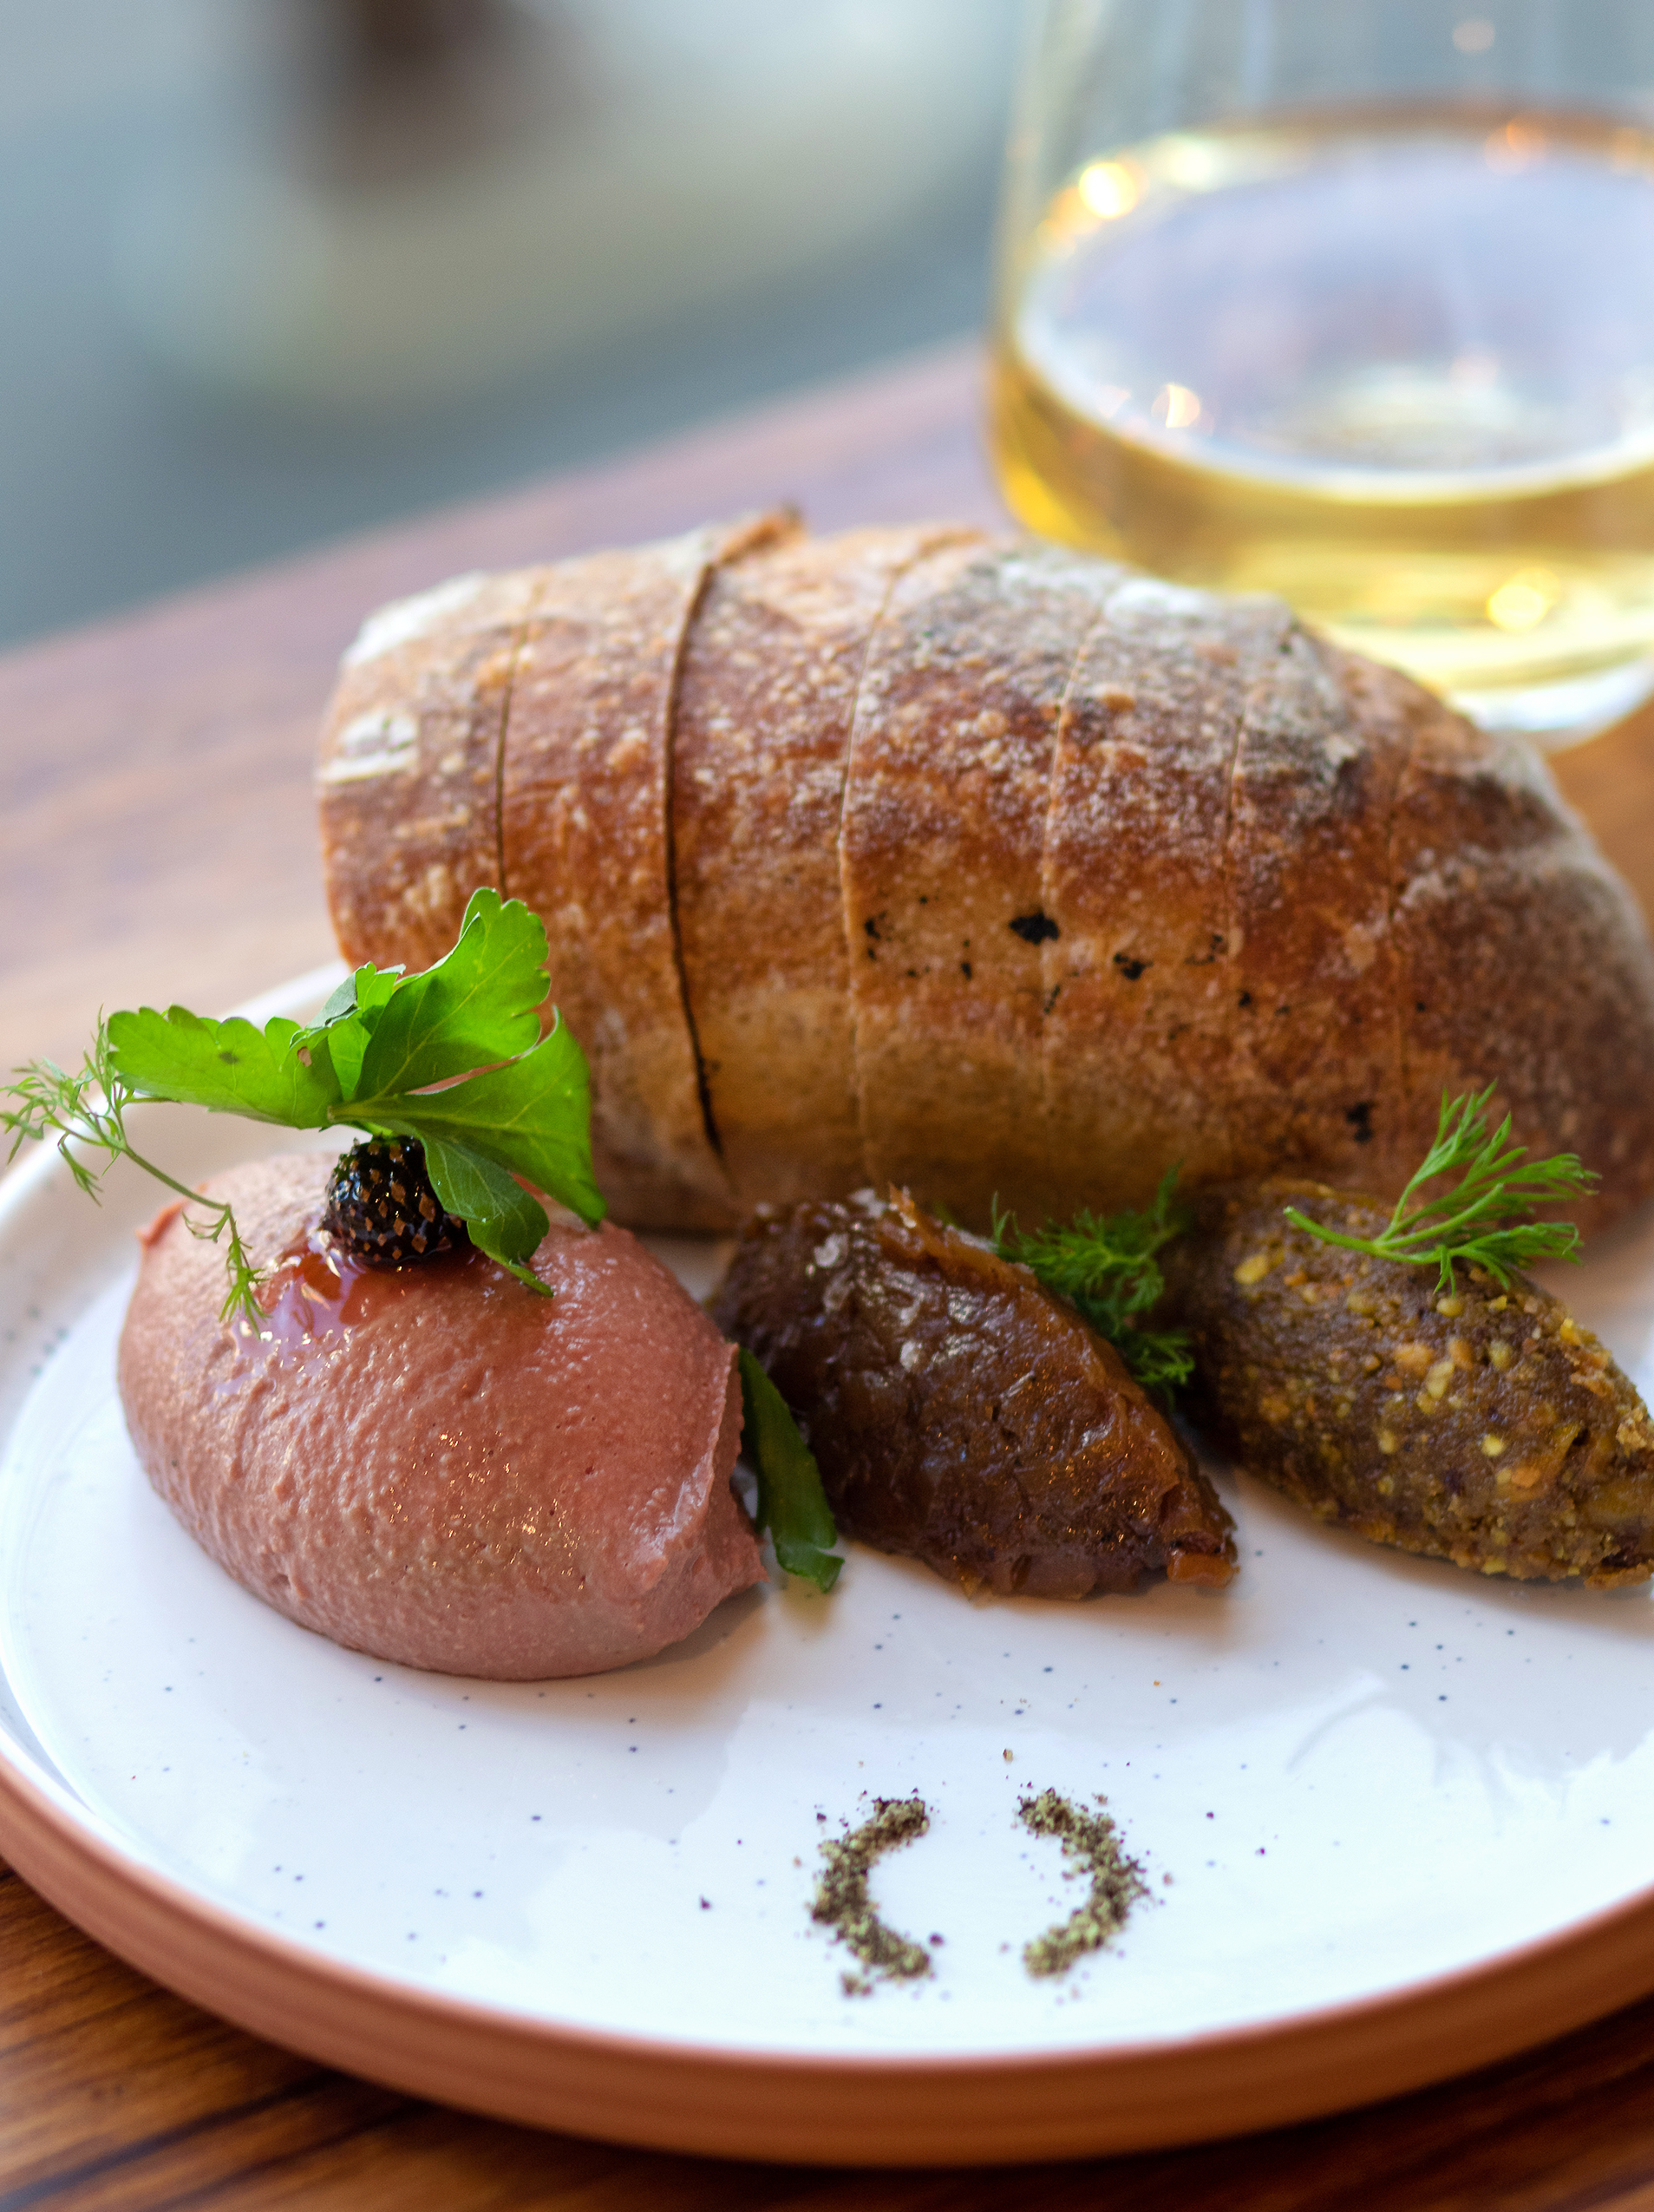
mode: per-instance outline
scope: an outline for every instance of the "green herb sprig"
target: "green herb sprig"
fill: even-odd
[[[1044,1286],[1066,1297],[1120,1352],[1133,1377],[1146,1389],[1168,1400],[1193,1372],[1193,1360],[1186,1331],[1143,1329],[1139,1319],[1154,1306],[1163,1293],[1164,1279],[1156,1254],[1188,1227],[1188,1215],[1173,1196],[1179,1170],[1173,1167],[1163,1177],[1151,1207],[1103,1215],[1081,1211],[1066,1226],[1049,1221],[1039,1231],[1023,1233],[1011,1217],[993,1214],[993,1240],[1001,1256],[1029,1266]]]
[[[474,1243],[535,1291],[546,1289],[526,1265],[550,1226],[545,1210],[516,1179],[520,1176],[592,1224],[607,1210],[592,1174],[589,1079],[584,1053],[560,1021],[542,1038],[538,1011],[549,993],[545,928],[525,905],[484,888],[472,895],[455,946],[432,968],[414,975],[364,964],[333,994],[313,1025],[276,1018],[259,1029],[245,1019],[209,1020],[180,1007],[116,1012],[101,1022],[79,1074],[69,1075],[49,1061],[30,1063],[0,1095],[0,1126],[10,1134],[10,1158],[28,1141],[54,1141],[81,1188],[92,1195],[114,1160],[125,1156],[198,1208],[193,1233],[226,1243],[229,1287],[223,1311],[259,1325],[258,1271],[252,1266],[228,1205],[203,1199],[137,1152],[126,1130],[126,1109],[141,1099],[187,1103],[293,1129],[344,1128],[418,1140],[441,1203],[465,1221]]]
[[[101,1020],[79,1074],[70,1076],[49,1061],[37,1061],[14,1071],[16,1079],[0,1096],[10,1103],[0,1108],[0,1126],[10,1132],[10,1162],[25,1142],[54,1140],[79,1189],[97,1201],[101,1178],[116,1157],[124,1157],[190,1203],[183,1217],[192,1234],[209,1242],[224,1239],[230,1287],[220,1313],[226,1319],[235,1310],[249,1311],[255,1321],[261,1318],[252,1300],[260,1276],[249,1260],[229,1202],[211,1201],[176,1179],[138,1151],[125,1129],[124,1110],[133,1096],[114,1070],[106,1022]],[[90,1165],[87,1151],[106,1155],[101,1168]]]
[[[738,1354],[744,1413],[742,1444],[759,1481],[755,1525],[769,1531],[778,1562],[785,1571],[812,1582],[824,1594],[833,1589],[844,1562],[832,1549],[838,1534],[815,1463],[786,1404],[760,1362],[744,1347]]]
[[[1487,1112],[1497,1085],[1442,1102],[1435,1141],[1402,1193],[1385,1228],[1372,1239],[1350,1236],[1311,1219],[1294,1207],[1284,1209],[1291,1222],[1324,1241],[1383,1260],[1438,1267],[1440,1289],[1451,1292],[1456,1262],[1481,1268],[1505,1289],[1513,1273],[1545,1259],[1579,1260],[1579,1232],[1572,1222],[1535,1222],[1533,1209],[1589,1195],[1599,1179],[1571,1152],[1531,1162],[1524,1147],[1510,1144],[1510,1116],[1490,1135]],[[1418,1197],[1424,1185],[1451,1175],[1452,1184],[1435,1197]]]

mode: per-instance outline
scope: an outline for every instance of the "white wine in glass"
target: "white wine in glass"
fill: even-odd
[[[1292,0],[1196,0],[1179,9],[1053,0],[1038,12],[1028,85],[1011,150],[993,370],[992,445],[1007,499],[1030,527],[1190,583],[1277,592],[1343,642],[1403,667],[1486,719],[1565,738],[1602,725],[1654,686],[1654,107],[1639,121],[1632,64],[1654,66],[1654,12],[1576,0],[1567,11],[1532,0],[1481,15],[1415,0],[1311,9]],[[1622,81],[1595,104],[1583,95],[1612,62]]]

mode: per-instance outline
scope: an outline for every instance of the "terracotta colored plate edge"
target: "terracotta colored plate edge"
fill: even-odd
[[[399,2090],[498,2117],[633,2145],[727,2156],[833,2165],[972,2165],[1137,2150],[1258,2130],[1373,2102],[1476,2068],[1582,2025],[1654,1989],[1654,1889],[1481,1967],[1414,1985],[1395,1995],[1300,2015],[1281,2024],[1104,2051],[990,2058],[824,2058],[708,2048],[556,2025],[407,1986],[324,1958],[249,1924],[132,1858],[87,1823],[23,1752],[0,1743],[0,1849],[45,1899],[113,1952],[182,1996],[275,2043]]]

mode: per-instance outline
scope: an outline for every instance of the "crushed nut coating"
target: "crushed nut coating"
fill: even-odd
[[[1520,1275],[1505,1289],[1480,1268],[1461,1266],[1452,1292],[1442,1294],[1435,1268],[1380,1261],[1324,1243],[1285,1221],[1286,1204],[1351,1235],[1375,1236],[1389,1218],[1389,1207],[1302,1180],[1282,1178],[1208,1192],[1196,1203],[1197,1228],[1167,1253],[1165,1317],[1192,1331],[1196,1365],[1188,1410],[1193,1423],[1243,1466],[1324,1519],[1338,1522],[1372,1541],[1522,1580],[1580,1577],[1595,1587],[1645,1580],[1654,1569],[1654,1433],[1640,1398],[1605,1349],[1554,1297]]]

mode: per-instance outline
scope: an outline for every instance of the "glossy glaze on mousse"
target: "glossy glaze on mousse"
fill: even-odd
[[[348,1646],[423,1668],[498,1679],[535,1679],[598,1671],[650,1655],[691,1631],[722,1598],[762,1579],[762,1556],[729,1482],[738,1448],[742,1407],[733,1350],[665,1268],[623,1230],[553,1227],[533,1263],[557,1295],[540,1299],[476,1253],[388,1273],[355,1264],[318,1226],[330,1162],[310,1155],[259,1162],[212,1181],[211,1194],[230,1198],[254,1260],[271,1269],[263,1330],[223,1324],[224,1257],[167,1209],[149,1233],[120,1347],[119,1381],[130,1433],[151,1481],[192,1535],[241,1583],[291,1618]]]

